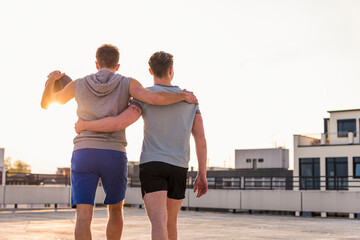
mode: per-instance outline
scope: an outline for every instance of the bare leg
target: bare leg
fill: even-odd
[[[181,208],[183,201],[183,199],[179,200],[167,198],[167,214],[168,218],[167,225],[168,239],[171,240],[177,240],[177,220],[178,214]]]
[[[123,205],[124,201],[119,202],[119,203],[111,205],[108,206],[109,219],[108,220],[107,228],[106,232],[107,240],[120,240],[121,238],[123,227]]]
[[[143,198],[145,205],[147,214],[151,223],[152,231],[151,230],[152,240],[168,240],[167,235],[167,211],[166,207],[167,201],[167,191],[156,191],[158,192],[154,192],[145,194],[144,199]]]
[[[90,240],[92,239],[91,234],[91,229],[90,229],[93,213],[93,206],[89,204],[77,204],[76,209],[76,217],[75,236],[75,240]]]

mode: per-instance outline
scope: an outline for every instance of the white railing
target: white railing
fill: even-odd
[[[299,140],[298,141],[298,146],[311,146],[332,145],[341,145],[356,144],[360,144],[360,141],[359,132],[346,132],[341,133],[335,132],[330,132],[328,133],[319,133],[301,134],[297,134],[294,136],[298,136]]]

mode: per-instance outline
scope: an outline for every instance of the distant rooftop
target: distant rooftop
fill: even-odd
[[[334,110],[328,111],[328,113],[343,112],[358,111],[360,111],[360,109],[347,109],[343,110]]]
[[[275,147],[273,148],[254,148],[240,149],[234,149],[237,151],[252,150],[271,150],[278,149],[282,149],[289,150],[285,147]]]

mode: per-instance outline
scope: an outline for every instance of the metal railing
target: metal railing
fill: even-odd
[[[360,189],[360,178],[349,176],[323,176],[309,177],[277,176],[265,176],[261,177],[257,176],[236,177],[222,176],[217,176],[215,177],[207,177],[208,185],[209,189],[230,189],[245,190],[291,190],[295,189],[304,190],[337,190],[335,191],[343,190]],[[70,186],[70,177],[58,174],[43,174],[21,173],[6,172],[6,185],[61,185]],[[140,181],[138,177],[128,177],[128,187],[140,187]],[[195,177],[187,177],[187,188],[194,188]]]
[[[318,190],[322,189],[331,190],[343,190],[356,189],[360,189],[360,178],[355,177],[351,176],[321,176],[319,177],[298,177],[299,179],[299,184],[298,186],[300,190]]]
[[[355,178],[352,176],[333,176],[305,177],[283,176],[270,176],[268,177],[248,176],[246,177],[239,177],[235,178],[223,177],[212,177],[208,178],[208,183],[209,189],[229,189],[252,190],[292,190],[296,189],[303,190],[333,190],[337,191],[344,190],[360,190],[360,178]],[[188,179],[187,186],[188,188],[192,188],[196,178],[189,177]]]
[[[37,185],[35,186],[44,185],[63,185],[67,186],[71,184],[69,175],[67,176],[59,174],[40,174],[26,173],[6,172],[6,185]]]
[[[272,176],[268,177],[237,177],[231,178],[227,177],[209,177],[207,180],[209,189],[229,189],[252,190],[293,190],[293,181],[292,177],[288,177],[284,176],[276,177]],[[189,176],[187,186],[189,188],[193,188],[195,180],[195,178]]]

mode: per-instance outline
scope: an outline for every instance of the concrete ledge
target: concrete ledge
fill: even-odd
[[[242,191],[241,196],[241,209],[246,210],[259,210],[280,211],[301,211],[301,192],[296,191],[270,190],[249,190],[247,191]]]
[[[196,194],[193,193],[192,189],[186,189],[186,195],[182,207],[199,208],[230,209],[276,211],[313,212],[327,213],[348,213],[352,217],[360,213],[360,204],[358,203],[360,198],[360,191],[299,191],[277,190],[237,190],[215,189],[209,189],[207,194],[200,198],[196,198]],[[0,204],[70,204],[70,186],[18,186],[8,185],[4,187],[0,185]],[[126,194],[125,203],[130,204],[143,204],[140,188],[128,188]],[[102,204],[105,198],[104,188],[98,187],[95,197],[95,204]]]
[[[50,186],[52,187],[46,186],[9,186],[5,186],[4,194],[5,194],[4,200],[4,204],[45,204],[49,203],[49,204],[53,203],[62,204],[69,204],[70,200],[70,187],[62,186]]]
[[[141,188],[127,188],[125,198],[125,203],[128,204],[136,204],[140,205],[143,204],[141,190]]]
[[[185,199],[183,200],[182,207],[183,207],[187,208],[189,205],[189,194],[190,194],[192,189],[186,189],[185,194]]]
[[[303,211],[310,212],[325,212],[348,213],[360,213],[360,206],[359,202],[360,196],[360,192],[344,191],[302,191],[303,205]]]
[[[221,190],[209,189],[206,195],[205,195],[200,198],[196,198],[196,194],[192,193],[189,194],[189,207],[213,208],[224,209],[240,209],[240,199],[241,191],[239,190]],[[191,191],[190,188],[189,191]]]
[[[0,186],[0,204],[4,204],[4,195],[5,187],[4,186]]]
[[[103,188],[104,187],[98,187],[96,191],[95,200],[94,199],[95,204],[103,204],[104,200],[105,200],[105,196],[106,196],[104,191]]]

